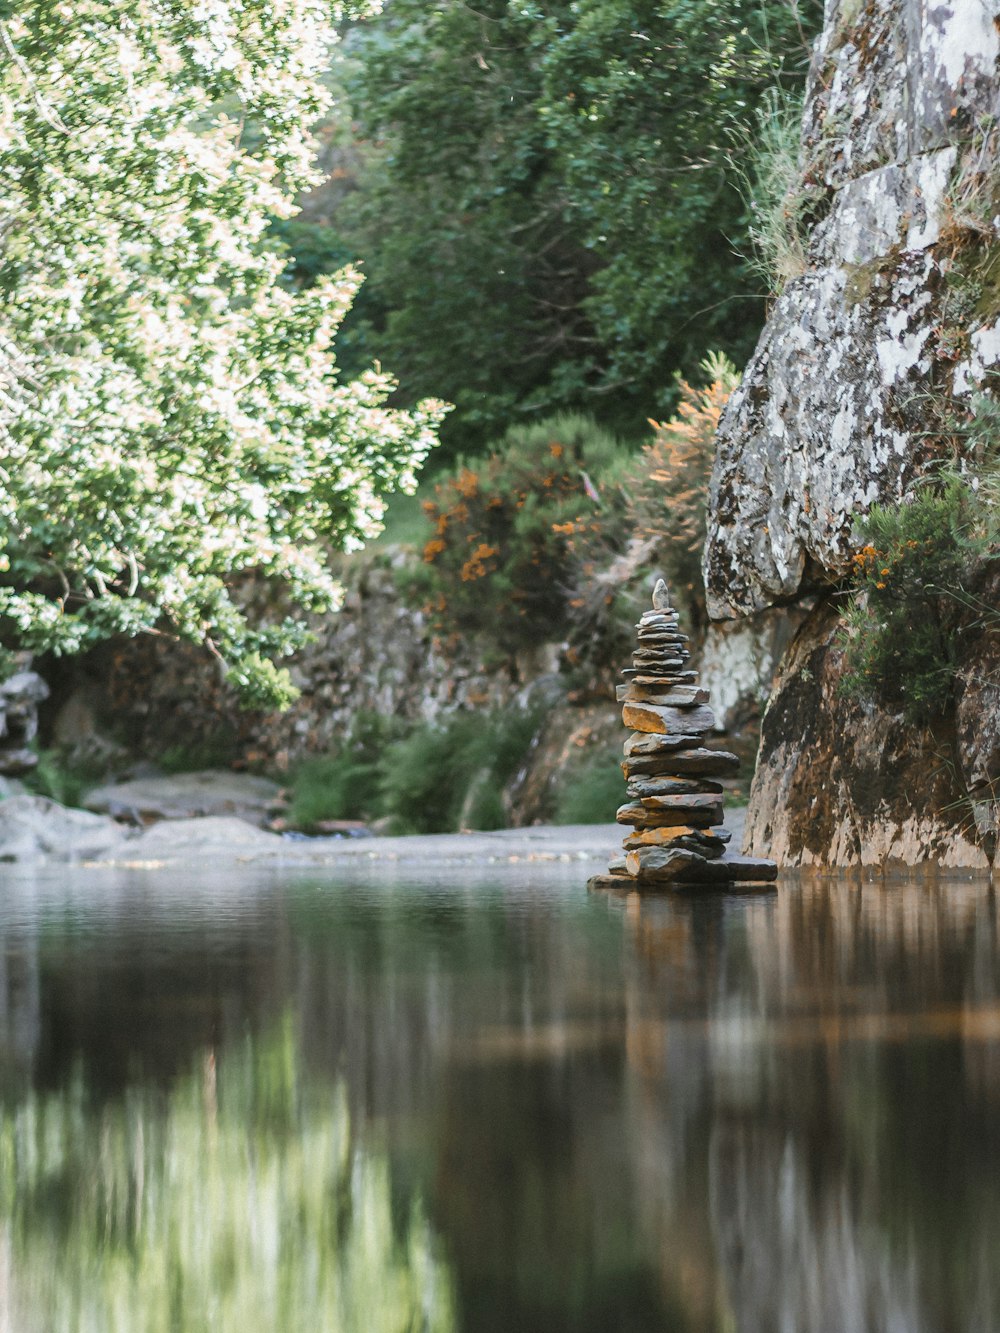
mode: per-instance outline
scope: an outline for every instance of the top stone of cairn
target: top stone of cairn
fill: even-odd
[[[690,654],[665,582],[660,578],[653,589],[652,608],[640,617],[632,666],[623,672],[627,682],[616,689],[623,706],[623,723],[632,732],[625,744],[626,802],[618,809],[616,821],[631,828],[623,843],[624,856],[612,863],[609,875],[593,877],[590,887],[632,887],[637,888],[726,886],[741,882],[766,882],[776,879],[777,869],[775,862],[730,854],[727,846],[732,836],[723,826],[723,787],[717,779],[733,773],[740,763],[734,754],[704,746],[706,733],[714,729],[714,715],[708,705],[708,692],[699,686],[696,672],[688,668]]]

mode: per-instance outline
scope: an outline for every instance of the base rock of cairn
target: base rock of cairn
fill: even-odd
[[[705,733],[715,726],[706,691],[698,686],[697,673],[687,669],[689,651],[664,581],[659,579],[653,593],[653,608],[641,617],[632,668],[622,671],[627,683],[617,686],[617,698],[623,705],[623,723],[633,732],[624,745],[627,801],[617,811],[617,821],[633,829],[623,841],[624,857],[612,862],[609,874],[591,878],[589,888],[727,887],[738,882],[765,883],[777,878],[777,865],[769,860],[732,855],[727,846],[732,836],[723,825],[723,787],[714,779],[734,773],[740,762],[734,754],[704,747]]]

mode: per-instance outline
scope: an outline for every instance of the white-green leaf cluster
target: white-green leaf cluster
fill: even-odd
[[[323,555],[326,548],[356,546],[378,530],[386,492],[412,486],[443,409],[433,402],[407,414],[386,406],[393,382],[376,368],[351,384],[338,381],[331,342],[356,290],[358,276],[347,270],[296,293],[280,282],[285,260],[266,236],[270,220],[294,213],[294,196],[315,181],[309,129],[327,105],[323,83],[335,16],[326,0],[28,0],[0,8],[0,640],[68,653],[112,634],[169,633],[210,645],[257,704],[287,698],[279,673],[259,666],[295,646],[294,624],[262,636],[251,628],[230,594],[233,579],[262,569],[307,610],[335,604],[337,592]]]

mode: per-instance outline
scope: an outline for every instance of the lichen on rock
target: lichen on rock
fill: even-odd
[[[853,529],[873,503],[897,503],[942,452],[941,423],[1000,366],[1000,299],[993,300],[994,262],[1000,252],[1000,170],[997,150],[1000,32],[993,6],[978,0],[924,6],[916,0],[833,0],[815,49],[803,118],[800,164],[803,182],[824,202],[804,243],[805,270],[778,294],[754,355],[721,421],[711,490],[705,569],[709,613],[716,621],[742,617],[836,588],[849,572]],[[748,851],[775,855],[783,864],[916,864],[931,857],[937,864],[985,868],[990,864],[989,815],[958,808],[968,790],[987,790],[1000,749],[973,758],[966,688],[935,738],[882,711],[848,706],[833,685],[839,673],[835,610],[825,601],[792,646],[765,719],[760,763],[748,817]],[[948,781],[928,760],[936,748],[951,755]]]

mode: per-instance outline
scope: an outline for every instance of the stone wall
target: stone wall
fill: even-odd
[[[1000,15],[986,0],[955,0],[930,7],[917,0],[831,0],[814,54],[804,116],[800,163],[807,218],[803,269],[777,297],[759,345],[723,418],[712,487],[705,569],[710,612],[716,618],[738,617],[828,591],[847,574],[854,521],[875,501],[896,501],[941,449],[941,406],[970,394],[1000,360],[1000,303],[991,287],[993,248],[1000,239],[996,117],[1000,111]],[[748,821],[749,851],[774,854],[786,865],[922,863],[986,866],[992,851],[989,838],[969,831],[968,810],[992,798],[986,776],[1000,774],[1000,750],[983,741],[963,749],[962,734],[983,727],[983,685],[997,663],[986,640],[966,662],[955,711],[931,737],[876,709],[848,708],[835,688],[839,667],[834,604],[825,601],[809,618],[787,658],[767,715]],[[974,287],[961,275],[971,253],[977,266]],[[947,781],[937,759],[947,756]]]
[[[47,663],[56,704],[45,739],[59,746],[79,745],[90,735],[111,736],[129,752],[154,758],[169,748],[194,748],[215,738],[239,760],[281,768],[305,755],[330,752],[344,740],[359,713],[430,722],[453,709],[503,707],[523,697],[526,687],[544,690],[557,671],[556,649],[547,644],[508,667],[489,663],[475,642],[440,643],[420,611],[407,604],[393,575],[394,556],[375,552],[344,565],[346,596],[340,613],[311,619],[315,641],[287,662],[301,695],[285,714],[269,714],[241,711],[206,653],[154,637],[107,645],[80,660]],[[261,618],[276,614],[263,588],[250,591],[249,600]]]
[[[397,566],[414,558],[403,551],[376,550],[350,558],[341,568],[347,591],[341,612],[313,620],[316,640],[288,663],[302,695],[285,715],[242,712],[206,654],[155,638],[106,645],[80,659],[49,659],[44,665],[54,693],[44,719],[42,741],[122,772],[141,759],[155,761],[169,751],[181,751],[197,766],[244,765],[279,774],[304,758],[336,750],[363,715],[397,719],[407,723],[433,722],[459,710],[475,711],[539,705],[540,727],[503,800],[514,826],[551,818],[564,781],[593,758],[620,756],[620,709],[613,700],[618,664],[568,663],[565,643],[540,643],[512,660],[501,659],[496,644],[456,636],[444,643],[400,591]],[[797,622],[796,615],[771,611],[747,621],[714,627],[700,653],[700,666],[715,692],[719,728],[745,733],[744,749],[750,749],[779,655]],[[275,615],[262,588],[247,590],[258,617]]]
[[[31,658],[21,653],[16,661],[14,672],[0,684],[0,777],[20,777],[36,766],[37,756],[31,747],[38,730],[38,708],[40,703],[48,697],[48,687],[38,674],[31,669]]]

